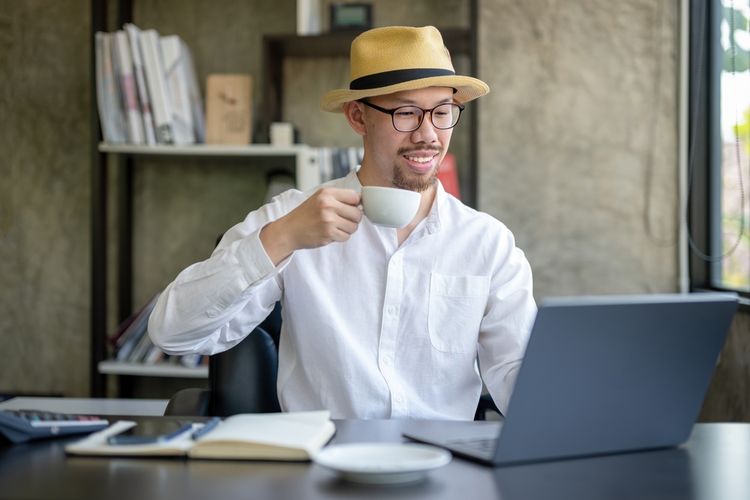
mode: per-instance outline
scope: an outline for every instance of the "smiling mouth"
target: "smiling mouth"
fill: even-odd
[[[425,164],[430,163],[438,154],[437,153],[427,156],[419,156],[403,155],[407,160],[418,163]]]

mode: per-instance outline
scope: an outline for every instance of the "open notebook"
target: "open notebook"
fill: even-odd
[[[107,428],[65,447],[67,454],[76,455],[126,456],[185,456],[193,458],[306,461],[329,441],[336,431],[328,411],[306,412],[255,414],[241,414],[228,417],[204,434],[201,430],[204,423],[192,423],[188,430],[168,439],[146,444],[110,444],[110,438],[126,431],[139,423],[132,421],[119,421]]]

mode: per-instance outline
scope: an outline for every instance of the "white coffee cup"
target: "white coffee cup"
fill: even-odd
[[[406,226],[415,216],[419,207],[421,196],[418,192],[403,189],[377,186],[363,186],[361,192],[361,200],[365,215],[375,224],[388,227],[399,228]]]

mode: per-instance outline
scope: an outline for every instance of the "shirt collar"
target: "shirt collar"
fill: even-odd
[[[358,193],[362,191],[361,190],[362,186],[358,178],[357,174],[359,167],[355,168],[357,169],[352,169],[342,180],[341,188],[350,189],[357,191]]]

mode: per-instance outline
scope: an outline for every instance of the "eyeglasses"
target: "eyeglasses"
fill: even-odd
[[[435,128],[443,130],[452,128],[457,124],[464,106],[456,103],[446,103],[440,104],[430,109],[425,109],[415,106],[403,106],[392,109],[386,109],[371,103],[365,100],[358,100],[363,104],[384,113],[391,115],[393,127],[398,131],[403,132],[412,132],[418,129],[421,125],[426,113],[430,113],[430,118],[431,122]]]

